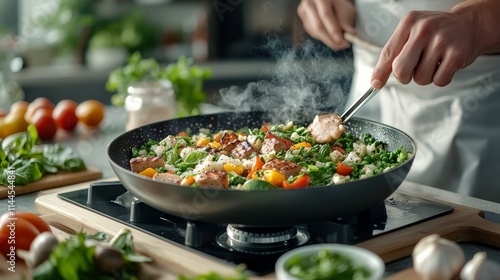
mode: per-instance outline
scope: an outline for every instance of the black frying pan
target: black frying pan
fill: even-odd
[[[107,148],[107,156],[112,167],[118,178],[129,192],[145,203],[159,210],[190,220],[214,223],[229,223],[245,225],[286,225],[327,220],[333,218],[353,215],[368,209],[380,203],[394,192],[406,177],[413,162],[417,147],[413,139],[400,130],[375,122],[353,117],[346,125],[347,130],[357,135],[366,132],[371,133],[375,138],[388,143],[388,149],[393,150],[402,146],[413,153],[405,163],[383,174],[352,182],[331,186],[322,186],[304,189],[289,190],[249,191],[185,187],[157,181],[134,173],[130,171],[131,148],[142,145],[149,139],[161,140],[170,134],[174,135],[188,128],[195,133],[201,128],[208,128],[214,132],[223,129],[231,129],[236,130],[244,127],[257,128],[269,120],[262,112],[250,112],[246,113],[223,113],[175,119],[154,123],[126,132],[110,142]],[[294,123],[306,125],[313,120],[313,116],[297,116]]]

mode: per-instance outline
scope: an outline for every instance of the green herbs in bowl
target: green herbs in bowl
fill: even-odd
[[[369,251],[352,245],[332,244],[316,244],[297,248],[286,253],[280,257],[276,263],[276,274],[278,280],[319,280],[334,279],[357,280],[374,280],[382,279],[386,267],[380,257]]]

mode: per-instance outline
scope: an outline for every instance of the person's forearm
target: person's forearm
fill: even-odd
[[[466,15],[470,15],[471,24],[476,27],[477,33],[476,41],[479,45],[480,53],[486,54],[489,53],[500,53],[500,34],[499,30],[500,26],[500,0],[466,0],[452,8],[451,12]]]

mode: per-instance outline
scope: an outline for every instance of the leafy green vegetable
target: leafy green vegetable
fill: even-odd
[[[157,61],[153,58],[143,59],[139,52],[135,52],[129,57],[127,65],[112,71],[109,76],[105,86],[107,91],[114,92],[111,101],[114,106],[123,106],[127,93],[127,89],[130,84],[146,80],[157,80],[168,79],[174,86],[175,94],[179,109],[178,115],[182,116],[197,115],[201,112],[199,107],[206,99],[206,95],[203,89],[203,81],[211,77],[211,70],[207,68],[202,68],[195,65],[193,59],[181,56],[176,63],[172,63],[163,68],[161,68]]]
[[[236,186],[240,184],[245,184],[243,183],[247,182],[247,178],[243,177],[232,171],[233,172],[229,172],[228,175],[229,185],[232,186]]]
[[[94,235],[87,235],[81,232],[59,243],[51,254],[48,260],[36,267],[33,272],[33,280],[68,280],[91,279],[99,280],[116,279],[138,279],[139,263],[151,261],[147,256],[138,255],[135,251],[130,230],[124,229],[119,232],[109,243],[112,247],[120,251],[125,262],[125,264],[121,269],[117,269],[108,274],[99,271],[95,258],[95,246],[88,246],[88,240],[93,240],[103,244],[108,237],[107,234],[101,232]]]
[[[15,170],[15,179],[13,183],[16,185],[25,185],[39,180],[47,173],[56,173],[60,171],[77,171],[86,169],[84,162],[72,149],[64,147],[58,144],[49,144],[41,146],[37,146],[38,136],[36,129],[33,125],[29,125],[27,133],[21,133],[12,135],[0,141],[2,148],[0,151],[0,184],[4,185],[8,185],[9,170]]]
[[[359,280],[368,279],[371,273],[367,268],[357,265],[348,257],[339,253],[330,251],[325,249],[308,256],[295,256],[289,259],[285,266],[285,268],[290,274],[299,279],[306,280],[340,279],[351,280]]]
[[[205,274],[198,275],[190,277],[182,275],[180,275],[178,279],[181,280],[248,280],[248,278],[244,273],[244,268],[243,266],[239,266],[236,271],[236,275],[233,276],[223,275],[219,273],[215,272],[209,272]]]

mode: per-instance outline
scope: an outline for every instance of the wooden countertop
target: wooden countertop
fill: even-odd
[[[461,205],[437,200],[439,202],[454,206],[454,211],[449,214],[374,238],[356,245],[376,253],[387,263],[410,255],[415,244],[422,238],[433,233],[437,233],[446,238],[458,242],[474,242],[500,249],[500,224],[483,219],[483,211]],[[114,236],[124,225],[62,200],[56,196],[58,192],[74,190],[88,187],[89,183],[82,183],[55,190],[43,191],[36,200],[36,208],[52,226],[68,234],[74,233],[80,229],[91,233],[99,231],[104,231]],[[200,274],[215,271],[229,275],[234,274],[234,267],[222,264],[206,258],[198,254],[167,242],[160,241],[156,238],[139,230],[132,229],[133,235],[141,251],[155,259],[158,268],[172,277],[179,274],[188,275]],[[407,279],[420,279],[411,268],[387,277],[392,280]],[[275,279],[274,273],[260,277],[252,277],[256,279]]]

